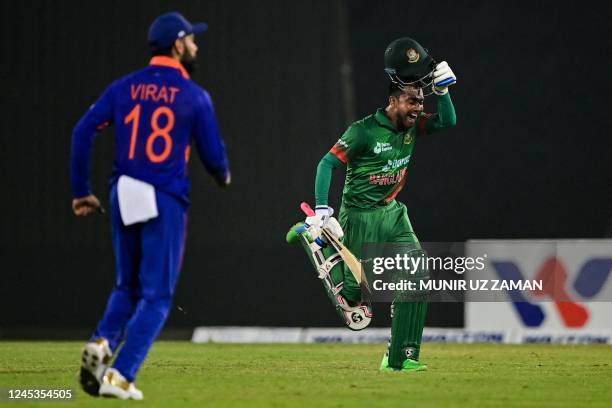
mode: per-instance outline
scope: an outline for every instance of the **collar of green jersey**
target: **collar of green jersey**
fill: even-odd
[[[379,125],[383,127],[387,128],[397,133],[398,131],[397,129],[386,114],[385,108],[378,108],[374,116]]]

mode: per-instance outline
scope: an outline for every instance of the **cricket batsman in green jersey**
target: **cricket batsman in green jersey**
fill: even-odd
[[[408,216],[406,206],[395,199],[406,183],[407,167],[414,151],[415,144],[420,137],[454,126],[457,118],[447,87],[456,82],[456,77],[446,62],[436,63],[426,50],[413,39],[406,37],[392,42],[385,51],[385,70],[390,79],[388,105],[351,125],[318,165],[315,184],[316,206],[316,216],[307,218],[307,223],[323,227],[333,214],[333,209],[328,206],[328,195],[333,169],[346,165],[346,177],[338,220],[344,235],[343,243],[357,258],[362,259],[362,243],[405,243],[420,247]],[[419,353],[427,310],[427,302],[425,298],[421,300],[399,301],[397,297],[392,306],[392,326],[389,346],[380,367],[381,371],[416,371],[426,369],[426,365],[419,362]],[[332,271],[332,281],[343,284],[341,294],[350,305],[359,305],[361,298],[361,290],[352,274],[344,267]],[[424,96],[435,93],[437,100],[437,113],[429,114],[423,112]]]

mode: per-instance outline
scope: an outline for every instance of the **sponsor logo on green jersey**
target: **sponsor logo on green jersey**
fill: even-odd
[[[410,159],[411,155],[409,153],[409,155],[401,159],[389,160],[388,161],[386,165],[382,167],[381,171],[384,172],[390,172],[400,167],[405,166],[407,165]]]
[[[376,142],[376,145],[373,150],[375,154],[379,154],[379,153],[387,151],[392,150],[392,147],[390,143],[386,142],[380,143],[382,142]]]

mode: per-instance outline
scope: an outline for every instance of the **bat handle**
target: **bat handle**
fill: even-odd
[[[305,202],[302,202],[300,206],[301,209],[308,217],[315,216],[315,211],[311,208],[309,204]]]

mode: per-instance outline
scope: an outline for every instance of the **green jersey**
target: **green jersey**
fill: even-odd
[[[455,124],[456,118],[450,95],[438,96],[438,112],[433,115],[422,113],[417,117],[416,124],[407,130],[399,131],[390,120],[382,107],[373,114],[353,123],[321,161],[318,167],[315,192],[317,205],[327,205],[332,169],[344,163],[347,167],[342,201],[344,206],[367,209],[385,205],[393,201],[406,182],[408,164],[412,156],[417,138],[422,135],[432,133]]]
[[[386,115],[385,110],[381,108],[375,113],[352,124],[333,147],[330,152],[347,165],[345,182],[343,192],[343,205],[348,207],[369,208],[387,204],[392,201],[403,187],[406,179],[407,166],[413,153],[420,123],[424,122],[426,116],[417,117],[417,126],[413,126],[406,131],[398,131]]]

